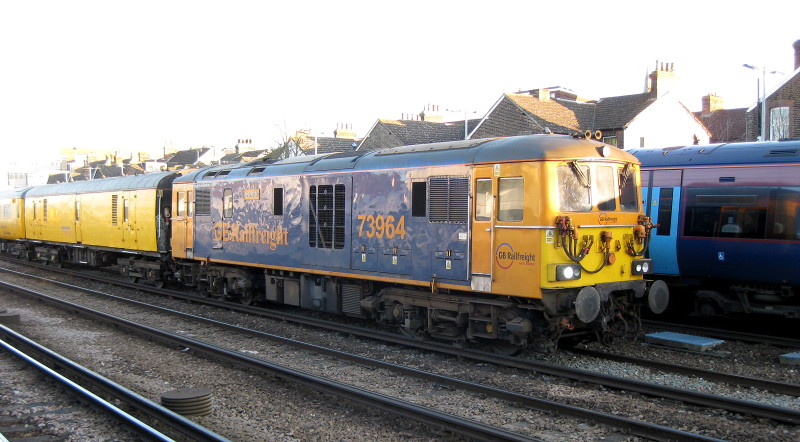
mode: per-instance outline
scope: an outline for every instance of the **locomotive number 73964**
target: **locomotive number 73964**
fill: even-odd
[[[371,215],[358,215],[357,219],[361,221],[358,234],[360,238],[365,235],[369,238],[375,237],[380,238],[384,237],[391,239],[398,235],[402,240],[406,234],[405,227],[405,217],[401,215],[397,221],[394,216],[390,215],[385,217],[382,215],[375,216]]]

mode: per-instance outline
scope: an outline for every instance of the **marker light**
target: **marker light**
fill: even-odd
[[[648,274],[652,272],[652,261],[649,259],[641,259],[637,260],[632,260],[632,275],[639,275]]]
[[[550,264],[548,267],[548,280],[552,282],[555,281],[564,281],[577,280],[581,278],[581,269],[579,265],[575,264]]]

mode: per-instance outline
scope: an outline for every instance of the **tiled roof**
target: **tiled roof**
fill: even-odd
[[[210,148],[202,148],[196,149],[184,150],[176,152],[172,157],[168,159],[167,164],[168,167],[171,168],[176,166],[189,165],[195,164],[204,154],[210,150]]]
[[[564,100],[555,98],[543,101],[531,95],[525,94],[505,94],[508,98],[524,111],[545,133],[548,129],[551,133],[570,134],[588,129],[587,124],[591,122],[591,116],[594,109],[594,104],[576,102],[571,100]]]
[[[464,139],[464,121],[446,122],[437,122],[414,120],[399,120],[381,119],[379,123],[388,126],[390,131],[405,145],[420,144],[428,143],[460,140]],[[468,120],[468,130],[471,131],[477,124],[480,120],[479,119]]]
[[[593,125],[593,129],[616,129],[624,127],[649,106],[656,101],[656,97],[648,93],[637,94],[602,98],[598,101],[596,111],[596,119]]]
[[[741,142],[746,140],[746,131],[747,127],[746,122],[747,112],[747,108],[740,108],[736,109],[719,109],[704,116],[701,111],[694,113],[695,117],[711,132],[710,143]]]
[[[358,144],[360,140],[356,140],[351,138],[321,137],[317,137],[309,136],[307,146],[304,150],[307,154],[314,154],[314,139],[317,143],[317,148],[316,150],[318,154],[328,153],[347,152],[353,151]]]
[[[530,94],[506,94],[505,96],[520,108],[541,128],[542,132],[549,130],[554,133],[570,134],[587,130],[606,130],[623,128],[635,118],[641,112],[657,99],[649,93],[638,94],[603,98],[596,102],[585,102],[556,98],[542,100]]]

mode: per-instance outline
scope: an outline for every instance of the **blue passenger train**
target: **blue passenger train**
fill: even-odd
[[[800,141],[787,140],[775,142],[698,145],[657,149],[629,149],[642,163],[642,182],[646,213],[656,225],[651,239],[650,254],[654,262],[655,273],[667,278],[673,287],[679,287],[690,293],[696,312],[705,315],[760,313],[795,318],[800,317],[800,192]]]

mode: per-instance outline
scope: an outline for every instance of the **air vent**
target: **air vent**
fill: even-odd
[[[796,149],[776,149],[774,150],[770,150],[764,157],[784,157],[797,156],[800,150]]]
[[[211,172],[207,172],[203,177],[205,179],[209,179],[215,177],[218,173],[218,171],[209,171]]]
[[[230,172],[230,170],[223,170],[218,172],[217,177],[227,176]]]
[[[248,172],[248,175],[254,175],[262,173],[266,168],[267,167],[262,166],[260,167],[256,167],[252,169]]]
[[[195,201],[195,215],[211,215],[211,210],[210,197],[211,195],[210,188],[196,188]]]

